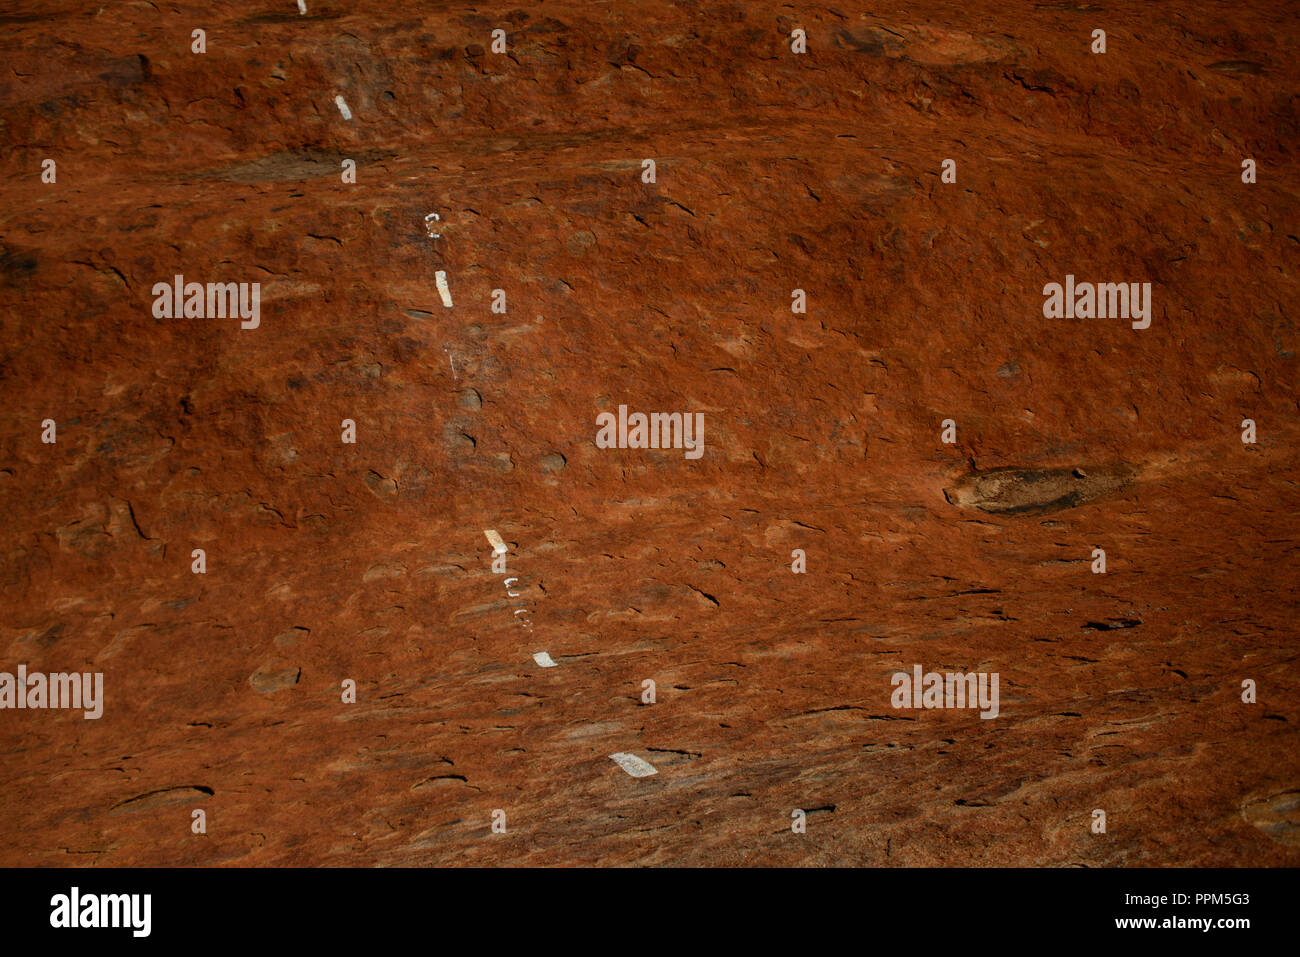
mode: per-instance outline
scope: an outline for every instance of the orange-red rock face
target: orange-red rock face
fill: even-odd
[[[0,709],[0,865],[802,864],[1298,865],[1297,548],[1297,25],[1290,4],[959,4],[595,3],[407,5],[278,1],[258,4],[26,3],[0,18],[2,181],[0,185],[0,506],[4,512],[0,671],[103,673],[104,713]],[[999,675],[1000,712],[893,707],[891,676],[915,668]],[[598,414],[702,412],[704,451],[597,448]],[[1151,320],[1044,317],[1045,284],[1151,283]],[[155,315],[155,285],[185,281],[260,284],[259,319]],[[637,755],[658,773],[632,778],[608,755]],[[507,542],[506,573],[494,572],[487,528]]]

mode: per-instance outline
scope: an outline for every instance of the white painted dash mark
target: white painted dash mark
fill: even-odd
[[[557,667],[557,663],[552,659],[548,652],[538,652],[533,654],[533,658],[538,665],[545,668],[553,667]]]
[[[297,4],[301,15],[307,15],[307,9],[305,0],[297,0]]]
[[[637,778],[644,777],[656,774],[657,770],[650,764],[638,756],[628,753],[618,752],[608,756],[613,760],[630,775]]]
[[[344,120],[349,121],[352,119],[352,114],[342,95],[336,95],[335,102]]]
[[[487,539],[492,546],[494,554],[505,554],[508,550],[507,546],[496,530],[483,530]]]
[[[445,271],[438,270],[435,277],[437,287],[444,306],[451,309],[453,305]]]

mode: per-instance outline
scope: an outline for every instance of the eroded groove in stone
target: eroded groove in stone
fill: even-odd
[[[312,150],[284,150],[220,168],[208,170],[193,174],[193,178],[201,180],[219,180],[242,183],[297,181],[338,174],[342,159],[352,158],[362,166],[392,158],[393,151],[352,151],[347,153]]]
[[[109,813],[114,814],[141,811],[150,811],[180,803],[197,800],[204,796],[210,796],[215,793],[212,788],[200,785],[190,785],[165,788],[137,795],[117,803],[110,808]]]
[[[945,497],[952,505],[998,514],[1038,515],[1075,507],[1122,489],[1132,481],[1136,471],[1126,466],[1088,467],[1040,469],[1009,467],[971,473],[963,477],[952,487],[944,490]]]

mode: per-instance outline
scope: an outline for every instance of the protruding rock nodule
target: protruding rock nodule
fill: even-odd
[[[1132,481],[1136,471],[1126,466],[1089,466],[1042,469],[1010,467],[974,472],[962,477],[953,487],[944,490],[945,498],[957,507],[978,509],[987,513],[1033,515],[1053,512],[1083,504],[1123,488]]]

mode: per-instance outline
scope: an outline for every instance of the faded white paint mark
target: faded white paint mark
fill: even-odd
[[[307,15],[307,9],[305,0],[297,0],[297,4],[301,15]]]
[[[453,305],[445,271],[438,270],[435,277],[437,287],[444,306],[451,309]]]
[[[352,114],[342,95],[336,95],[335,102],[339,109],[341,114],[346,121],[350,121],[352,118]]]
[[[483,530],[487,539],[492,546],[494,554],[505,554],[508,550],[507,546],[496,530]]]
[[[534,653],[532,657],[539,666],[548,668],[551,667],[557,667],[556,663],[546,651]]]
[[[440,221],[440,216],[435,212],[427,215],[424,220],[428,237],[432,239],[441,238],[441,235],[434,232],[434,228],[431,221]]]
[[[518,577],[507,577],[504,581],[508,597],[519,597],[519,593],[510,590],[511,583],[518,581]]]
[[[651,764],[639,757],[629,753],[618,752],[608,755],[612,759],[630,775],[637,778],[644,777],[656,774],[657,770]]]

